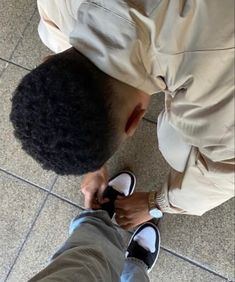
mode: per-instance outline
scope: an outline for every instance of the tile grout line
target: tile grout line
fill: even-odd
[[[14,267],[27,241],[36,222],[44,207],[49,196],[49,192],[48,192],[45,198],[42,203],[40,208],[39,208],[31,225],[30,226],[28,231],[23,241],[11,266],[8,272],[4,281],[6,282]]]
[[[23,248],[29,237],[34,226],[44,207],[49,196],[51,195],[69,204],[82,210],[85,209],[73,202],[53,192],[51,192],[58,178],[58,174],[54,179],[49,189],[44,188],[39,186],[38,185],[18,176],[11,173],[0,168],[0,172],[1,171],[13,177],[33,186],[47,193],[47,194],[33,221],[17,254],[7,274],[5,281],[9,278],[9,276],[13,269],[18,259]],[[206,271],[227,281],[231,281],[229,279],[220,274],[201,264],[181,255],[176,253],[168,248],[161,246],[161,249],[193,265]],[[22,36],[18,40],[8,60],[0,57],[0,60],[4,61],[7,63],[23,69],[27,71],[31,70],[27,68],[11,61],[15,51],[24,37],[24,34],[36,12],[37,8],[36,7],[22,33]],[[158,123],[148,118],[144,117],[143,120],[144,120],[155,125]],[[8,66],[3,69],[0,74],[0,78],[2,76]]]
[[[7,68],[9,64],[8,62],[4,67],[2,71],[0,73],[0,78],[1,78]],[[4,61],[6,61],[5,59]]]
[[[67,199],[62,196],[61,196],[54,192],[52,190],[59,176],[57,175],[53,181],[52,184],[49,189],[42,187],[30,181],[12,173],[1,168],[0,167],[0,172],[2,172],[10,176],[19,180],[36,188],[43,191],[44,192],[48,193],[53,196],[57,198],[82,210],[84,210],[85,209],[74,202]]]
[[[7,61],[9,64],[11,60],[14,54],[14,53],[22,40],[24,36],[26,30],[31,22],[33,17],[36,13],[37,12],[37,8],[36,6],[33,12],[25,26],[23,30],[21,35],[16,43],[16,44],[9,58],[8,59],[8,60],[3,59],[6,61]],[[2,71],[1,73],[0,71],[0,76],[1,78],[4,73],[6,69],[5,67]]]
[[[22,69],[26,70],[27,71],[31,71],[31,69],[29,69],[14,62],[8,60],[1,57],[0,56],[0,60],[5,62],[9,64],[11,64]]]
[[[188,258],[178,254],[170,250],[165,247],[161,246],[161,249],[165,251],[178,258],[187,262],[204,270],[205,271],[212,273],[212,274],[217,276],[221,278],[226,280],[227,281],[231,281],[222,275],[212,270],[211,269],[204,266]],[[57,194],[53,192],[49,192],[50,195],[57,198],[58,199],[71,205],[83,211],[85,211],[85,209],[79,205]],[[119,228],[120,228],[120,226],[114,223],[115,226]],[[128,233],[132,234],[135,232],[127,231]]]
[[[77,204],[72,201],[70,201],[70,200],[63,197],[51,191],[49,191],[49,194],[57,198],[58,199],[59,199],[64,202],[65,202],[77,208],[82,210],[83,212],[85,209],[83,207]]]
[[[24,239],[10,268],[4,280],[6,282],[8,279],[23,249],[34,227],[36,223],[36,222],[40,215],[46,203],[49,196],[51,195],[56,197],[63,201],[68,203],[82,210],[84,210],[84,209],[70,201],[60,197],[52,192],[51,190],[52,190],[58,178],[58,176],[56,176],[54,180],[52,186],[51,184],[50,190],[46,190],[36,186],[36,187],[41,189],[47,192],[47,194],[45,197],[41,206],[38,210],[38,211],[31,225],[30,226],[28,231]],[[18,178],[18,179],[23,180],[23,179]],[[0,170],[2,170],[1,168]]]
[[[161,246],[160,248],[165,251],[169,253],[174,256],[178,257],[178,258],[187,262],[210,273],[219,277],[226,280],[226,281],[230,281],[229,279],[224,276],[197,262],[192,260],[191,259],[179,254],[174,252],[174,251],[168,249],[168,248]],[[49,194],[61,200],[62,201],[67,203],[83,211],[85,211],[85,209],[79,205],[53,192],[49,192]],[[117,227],[119,228],[121,227],[116,224],[113,224]],[[134,233],[130,231],[126,231],[129,232],[131,234],[133,234]]]
[[[223,279],[227,281],[231,281],[230,280],[221,274],[197,262],[192,260],[189,258],[174,252],[174,251],[171,250],[165,247],[161,246],[161,249],[172,255],[193,265],[210,273]]]
[[[56,175],[53,181],[48,190],[49,192],[49,194],[52,190],[55,184],[56,183],[59,176],[57,175]]]
[[[87,210],[83,207],[70,200],[63,197],[51,191],[52,192],[49,192],[50,195],[55,197],[60,200],[69,204],[83,211],[85,211]],[[116,227],[120,228],[121,227],[117,224],[113,223]],[[133,232],[129,231],[125,231],[131,234],[133,234]]]
[[[25,32],[32,20],[32,19],[36,13],[37,9],[37,7],[36,7],[33,12],[22,33],[22,34],[18,40],[9,58],[9,60],[10,62],[12,58],[14,54],[14,53],[22,40],[24,36]]]
[[[143,117],[143,120],[152,124],[157,125],[157,122],[145,117]]]
[[[9,271],[6,279],[8,278],[19,256],[21,251],[29,236],[36,222],[36,221],[40,214],[47,200],[50,195],[77,208],[83,211],[85,210],[84,208],[74,202],[59,195],[53,192],[52,191],[53,188],[58,178],[58,176],[56,176],[49,190],[36,185],[36,184],[30,182],[18,176],[11,173],[0,168],[0,171],[2,171],[7,174],[11,176],[35,187],[47,193],[47,195],[32,224],[29,231],[26,236],[24,241],[14,261],[12,266]],[[199,268],[223,279],[227,281],[231,281],[229,279],[222,275],[199,263],[190,259],[171,250],[165,247],[161,246],[161,249],[180,259],[185,261]],[[119,227],[118,225],[115,226]],[[132,235],[132,232],[128,232],[131,233]]]
[[[52,196],[75,207],[83,211],[85,210],[84,208],[77,204],[49,190],[44,189],[35,185],[34,184],[35,187],[40,189],[47,193],[47,196],[46,196],[44,201],[31,226],[29,231],[26,236],[24,241],[21,246],[19,251],[8,273],[5,281],[7,280],[19,256],[31,232],[43,208],[49,196]],[[199,263],[192,260],[191,259],[177,253],[165,247],[161,246],[160,248],[170,254],[199,268],[223,279],[226,281],[232,282],[232,280],[230,280],[224,276]],[[52,190],[58,178],[58,176],[57,176],[54,181],[51,188]],[[24,181],[25,180],[17,177],[15,178],[17,178]],[[120,228],[118,225],[114,224],[116,227]],[[133,232],[127,231],[131,234],[133,234]],[[25,181],[25,182],[29,183],[26,181]]]
[[[26,179],[22,178],[22,177],[15,174],[4,169],[0,167],[0,172],[2,172],[12,177],[24,182],[25,183],[26,183],[45,192],[50,192],[50,189],[43,187],[40,186],[35,183],[32,182]],[[55,182],[55,178],[52,183],[53,186]]]
[[[165,247],[161,246],[160,248],[165,251],[187,262],[210,273],[223,279],[227,281],[232,281],[227,278],[219,273],[195,261],[191,260],[191,259],[177,253]],[[152,124],[157,125],[157,122],[154,121],[148,118],[144,117],[143,120]]]

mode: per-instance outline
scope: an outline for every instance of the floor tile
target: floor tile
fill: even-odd
[[[131,138],[125,143],[123,145],[110,160],[108,163],[110,170],[110,174],[112,175],[123,169],[127,168],[134,172],[137,178],[136,191],[146,191],[157,190],[161,187],[165,180],[168,173],[169,168],[158,149],[156,129],[156,125],[148,122],[147,121],[143,121],[140,126],[135,135]]]
[[[134,137],[127,141],[120,149],[110,160],[108,164],[110,175],[113,175],[119,171],[127,168],[132,170],[137,175],[137,184],[136,189],[140,191],[148,191],[160,188],[166,177],[168,171],[168,167],[166,164],[157,148],[156,125],[143,121],[140,127],[137,131]],[[81,177],[75,177],[59,177],[54,185],[53,192],[54,192],[74,202],[83,207],[83,196],[80,190]]]
[[[77,214],[79,210],[64,202],[50,196],[32,231],[7,281],[8,282],[22,282],[27,280],[44,267],[50,257],[67,236],[67,228],[71,218]],[[150,282],[169,282],[173,281],[180,282],[186,282],[190,281],[195,282],[201,281],[206,282],[214,281],[215,282],[222,282],[224,280],[174,256],[162,250],[157,263],[150,275]],[[122,236],[126,236],[126,234],[122,234]]]
[[[12,59],[12,61],[29,69],[32,69],[38,65],[41,64],[44,58],[52,53],[41,41],[39,37],[37,29],[38,28],[39,18],[40,20],[39,15],[37,11],[30,22],[25,31],[23,39],[21,40],[14,53]]]
[[[7,67],[8,63],[0,59],[0,78],[1,76],[1,75],[4,69]]]
[[[194,261],[198,262],[230,279],[234,278],[234,246],[234,198],[216,209],[210,211],[201,217],[181,215],[165,215],[163,220],[160,226],[162,238],[162,245],[177,253],[187,257]]]
[[[54,186],[52,191],[58,195],[71,201],[77,204],[81,207],[84,207],[84,199],[83,195],[80,190],[80,186],[82,178],[78,176],[59,176]]]
[[[26,183],[11,177],[7,174],[0,172],[0,197],[1,201],[0,210],[0,281],[3,281],[11,266],[24,240],[37,213],[45,198],[46,193]]]
[[[71,220],[74,216],[78,215],[79,210],[68,204],[50,195],[29,237],[7,281],[10,282],[23,282],[27,281],[38,272],[45,267],[49,259],[58,248],[64,241],[68,235],[68,227]]]
[[[165,97],[164,99],[164,94],[162,91],[161,93],[155,94],[151,96],[151,99],[150,104],[148,108],[148,110],[145,116],[145,118],[146,118],[154,122],[158,122],[157,121],[158,116],[160,113],[164,108],[164,103]]]
[[[181,259],[162,250],[161,250],[159,258],[150,275],[150,281],[153,282],[210,282],[221,282],[225,281],[225,280],[208,272]]]
[[[9,59],[18,41],[22,36],[23,32],[33,13],[36,7],[36,1],[26,0],[8,0],[6,1],[0,1],[0,15],[2,15],[0,18],[0,57],[7,59]]]
[[[11,103],[10,101],[12,93],[22,76],[26,74],[26,71],[22,70],[22,69],[12,65],[9,65],[5,71],[0,79],[0,97],[1,101],[0,108],[0,148],[1,146],[0,155],[0,168],[1,168],[28,180],[41,186],[46,187],[50,187],[53,182],[55,178],[55,174],[44,170],[30,157],[23,152],[20,145],[13,135],[12,126],[9,120],[9,115],[11,107]]]

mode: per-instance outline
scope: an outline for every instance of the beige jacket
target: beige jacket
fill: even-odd
[[[43,42],[54,52],[60,52],[72,46],[76,48],[87,57],[99,68],[110,76],[127,83],[150,94],[164,91],[166,98],[166,106],[160,117],[158,126],[159,148],[173,169],[169,179],[159,194],[158,203],[164,212],[193,214],[200,215],[234,196],[234,59],[234,0],[146,0],[99,0],[95,1],[69,0],[38,0],[38,7],[41,19],[39,26],[39,34]],[[180,154],[175,154],[178,144],[181,149]],[[169,136],[175,136],[174,142],[169,142]]]

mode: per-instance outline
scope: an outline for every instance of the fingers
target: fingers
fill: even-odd
[[[115,208],[115,211],[118,216],[129,218],[130,216],[129,217],[130,213],[130,210],[127,208],[122,209],[118,208]]]
[[[123,216],[119,216],[117,213],[115,216],[115,219],[119,226],[121,226],[121,227],[126,224],[126,223],[128,219],[127,218]]]
[[[108,198],[103,198],[105,199],[101,199],[99,202],[101,205],[106,203],[110,201],[110,199]]]
[[[81,190],[85,197],[85,203],[84,203],[86,208],[91,208],[95,209],[100,208],[102,204],[107,203],[109,200],[107,198],[103,199],[103,193],[107,186],[107,172],[105,168],[102,168],[98,171],[93,173],[89,173],[84,176],[81,186]]]
[[[115,201],[115,208],[118,209],[123,209],[125,210],[127,206],[128,208],[129,204],[129,197],[118,196],[116,200]]]
[[[127,196],[123,196],[119,195],[117,196],[117,200],[121,200],[127,198]]]
[[[98,189],[90,189],[92,188],[88,185],[83,185],[81,188],[82,193],[83,193],[85,198],[84,203],[86,209],[96,209],[100,208],[100,206],[97,200],[96,194],[97,190]]]
[[[100,186],[100,187],[97,191],[97,198],[99,203],[102,204],[103,204],[108,201],[108,198],[105,198],[104,200],[103,195],[104,191],[106,188],[107,187],[105,183]]]
[[[101,208],[101,205],[110,201],[109,200],[108,198],[103,198],[103,193],[106,188],[105,184],[103,185],[102,185],[98,188],[93,188],[92,190],[90,185],[83,185],[83,187],[81,187],[81,190],[85,197],[85,201],[84,204],[86,209],[97,209]]]
[[[126,212],[118,210],[115,210],[115,218],[117,223],[121,226],[126,225],[131,222],[132,222],[135,217],[135,214],[134,213]]]
[[[85,200],[84,204],[86,209],[96,209],[100,208],[100,205],[99,204],[92,193],[86,193],[85,196]]]
[[[123,217],[119,216],[116,213],[115,219],[119,226],[125,230],[131,229],[132,228],[136,226],[136,225],[133,221],[132,223],[132,218]]]

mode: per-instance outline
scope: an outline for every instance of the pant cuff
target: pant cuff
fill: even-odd
[[[105,222],[106,224],[111,225],[112,225],[111,219],[110,218],[107,212],[103,210],[93,210],[89,209],[82,212],[71,221],[69,229],[69,235],[70,235],[75,231],[73,230],[77,229],[80,224],[85,221],[87,217],[94,217],[99,219]]]
[[[126,260],[135,264],[139,266],[147,273],[148,267],[143,261],[134,257],[129,257],[127,258],[126,259]]]

